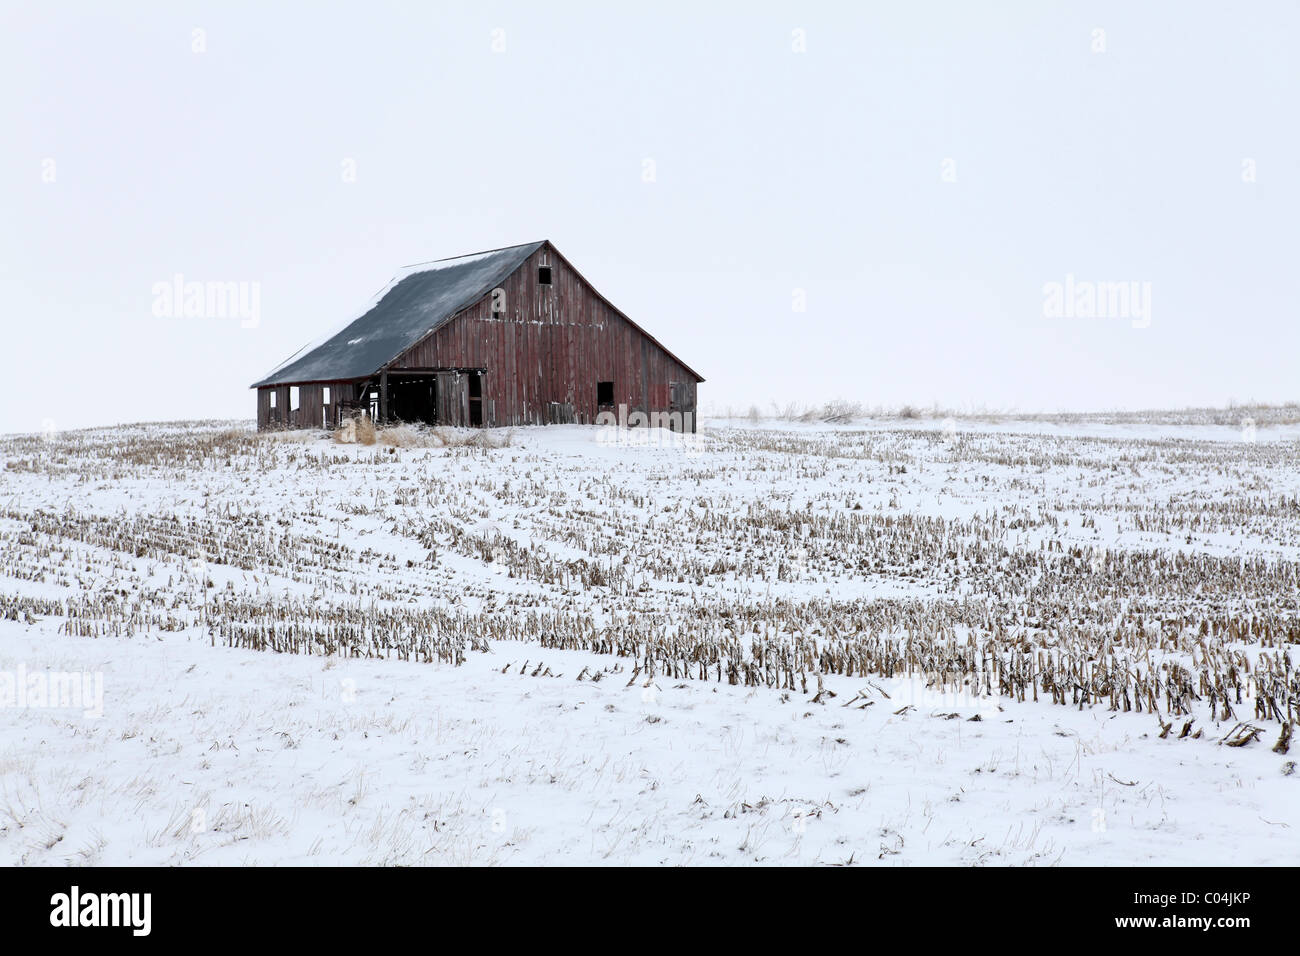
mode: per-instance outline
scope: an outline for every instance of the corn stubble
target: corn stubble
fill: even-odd
[[[1300,711],[1300,677],[1290,652],[1300,640],[1300,564],[1288,556],[1300,540],[1300,498],[1287,491],[1292,446],[998,434],[947,436],[901,425],[878,431],[719,430],[698,457],[637,451],[614,463],[517,446],[515,433],[398,427],[378,430],[364,417],[336,435],[255,433],[223,423],[148,426],[0,440],[9,494],[0,509],[0,618],[31,622],[55,617],[66,635],[126,639],[179,631],[225,648],[455,665],[503,643],[585,651],[624,660],[634,680],[695,680],[803,694],[826,705],[824,677],[917,678],[935,692],[1152,714],[1164,740],[1200,739],[1199,721],[1227,724],[1214,738],[1233,748],[1259,740],[1264,722],[1280,726],[1273,749],[1285,755]],[[131,503],[96,508],[96,491],[122,487]],[[23,489],[62,488],[39,502]]]

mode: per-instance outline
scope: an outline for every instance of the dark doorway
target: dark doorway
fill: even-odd
[[[400,421],[433,425],[437,423],[437,383],[435,375],[407,377],[390,377],[388,385],[389,393],[389,416]]]
[[[484,422],[483,411],[482,386],[482,375],[478,372],[468,372],[468,401],[469,423],[470,427],[482,427]]]
[[[614,406],[614,383],[611,381],[602,381],[597,383],[597,403],[598,407]]]

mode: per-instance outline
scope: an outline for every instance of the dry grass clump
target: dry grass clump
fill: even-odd
[[[513,446],[515,434],[514,429],[502,432],[479,429],[454,429],[446,427],[440,427],[432,430],[443,446],[451,448],[465,448],[498,449]]]
[[[335,443],[346,444],[381,445],[394,448],[462,448],[497,449],[509,447],[514,443],[514,430],[498,431],[472,428],[460,429],[443,426],[430,428],[423,425],[399,424],[377,430],[369,416],[360,416],[347,422],[333,435]]]
[[[514,443],[515,434],[514,429],[509,429],[503,433],[497,432],[482,431],[475,435],[472,441],[474,447],[489,449],[499,449],[509,447]]]
[[[379,430],[378,435],[378,440],[380,444],[388,446],[406,448],[435,446],[440,443],[431,433],[403,424]]]
[[[355,420],[355,432],[358,443],[365,445],[374,445],[376,442],[376,429],[372,420],[367,416],[362,416]]]
[[[368,415],[363,414],[346,420],[341,427],[334,432],[333,438],[336,443],[345,444],[353,444],[374,445],[377,439],[375,426]]]
[[[379,431],[379,443],[396,447],[409,447],[422,448],[435,447],[496,449],[508,447],[514,442],[514,430],[510,429],[503,433],[480,429],[455,429],[440,427],[431,429],[406,425],[399,425]]]
[[[292,429],[290,430],[270,430],[258,433],[261,440],[282,443],[294,443],[303,444],[311,442],[321,437],[320,432],[314,429]]]

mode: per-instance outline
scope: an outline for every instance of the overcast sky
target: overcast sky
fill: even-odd
[[[548,237],[614,303],[704,375],[701,404],[742,407],[847,398],[873,405],[938,404],[964,409],[1105,409],[1299,399],[1300,123],[1300,3],[1268,3],[706,3],[219,3],[0,3],[0,289],[5,335],[0,432],[144,420],[254,416],[253,382],[308,340],[356,315],[401,265]],[[187,316],[159,299],[178,274],[187,282],[244,283],[256,316]],[[1091,283],[1135,283],[1129,306],[1103,294],[1090,312]],[[1052,307],[1052,282],[1079,308]]]

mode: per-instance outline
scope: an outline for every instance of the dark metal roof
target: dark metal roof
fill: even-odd
[[[544,243],[537,242],[417,265],[406,274],[397,276],[368,311],[322,343],[305,347],[251,387],[298,383],[354,380],[372,375],[461,310],[487,294],[515,270]]]

